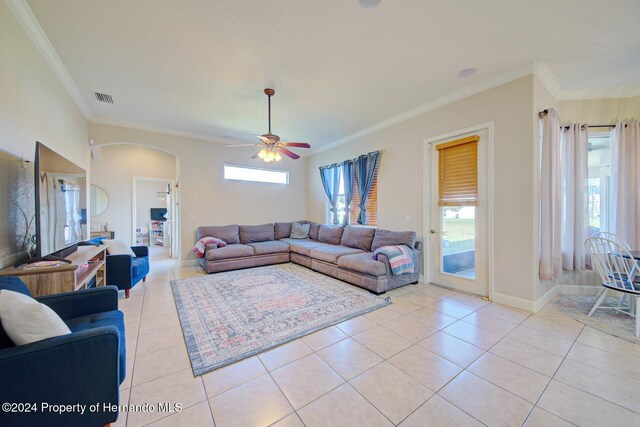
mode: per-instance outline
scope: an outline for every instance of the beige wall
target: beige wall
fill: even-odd
[[[27,34],[4,1],[0,1],[0,150],[7,152],[16,157],[34,161],[35,141],[41,141],[53,150],[89,172],[90,156],[88,141],[88,123]],[[0,228],[3,231],[16,224],[6,215],[0,221],[5,222]],[[7,254],[6,249],[3,253],[3,259],[13,262],[17,260]],[[0,268],[10,264],[0,262]],[[8,185],[8,182],[0,182],[0,185]],[[35,205],[35,198],[30,201]]]
[[[539,176],[537,171],[540,166],[538,161],[540,154],[539,148],[540,144],[540,120],[537,112],[552,108],[557,109],[558,107],[557,102],[553,96],[536,76],[533,76],[533,113],[532,117],[533,129],[532,135],[533,139],[532,143],[533,149],[532,161],[534,169],[534,178],[533,223],[531,224],[534,238],[533,241],[534,247],[533,252],[532,267],[535,274],[533,275],[534,287],[534,301],[539,300],[556,285],[556,281],[544,281],[539,279],[539,237],[540,229],[539,225],[540,218],[539,214],[540,202]]]
[[[318,173],[319,166],[347,159],[374,150],[382,150],[379,178],[378,209],[379,227],[394,230],[414,230],[423,237],[423,173],[430,173],[423,170],[423,143],[425,139],[491,121],[495,124],[494,210],[495,232],[494,256],[495,262],[495,292],[527,301],[533,300],[534,280],[538,273],[534,265],[534,198],[533,125],[533,77],[529,76],[461,100],[351,142],[314,155],[308,159],[307,184],[307,215],[311,220],[324,221],[325,199]]]
[[[195,257],[191,251],[195,242],[195,231],[198,226],[205,225],[240,224],[258,224],[279,221],[287,221],[298,220],[305,217],[306,163],[305,157],[295,161],[288,159],[275,163],[267,164],[249,158],[255,152],[250,148],[225,148],[219,143],[177,136],[91,123],[90,133],[96,144],[123,143],[140,144],[160,149],[175,155],[178,160],[178,174],[179,190],[178,197],[181,220],[181,259],[194,261]],[[223,180],[223,167],[225,163],[240,165],[286,170],[290,172],[290,184],[282,185],[228,181]]]
[[[29,160],[33,160],[35,151],[35,141],[39,141],[78,165],[88,170],[90,161],[90,152],[88,142],[88,123],[27,34],[3,0],[0,4],[0,149]]]
[[[92,183],[101,187],[107,194],[109,198],[109,204],[105,212],[93,218],[92,223],[108,224],[108,229],[115,232],[116,238],[123,239],[131,244],[135,243],[132,236],[132,180],[134,176],[140,176],[175,180],[177,176],[177,161],[175,156],[159,150],[140,146],[121,144],[101,147],[101,160],[92,160]]]

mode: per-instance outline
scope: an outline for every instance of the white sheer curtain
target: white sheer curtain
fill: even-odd
[[[561,130],[561,166],[562,194],[561,225],[562,231],[561,241],[562,257],[562,266],[564,270],[584,270],[586,262],[584,243],[588,235],[588,207],[587,203],[588,181],[588,165],[587,161],[588,149],[588,125],[573,124]]]
[[[540,254],[539,275],[542,280],[550,280],[560,275],[562,271],[561,224],[561,167],[560,121],[555,110],[549,109],[546,114],[542,116],[540,126]]]
[[[612,232],[627,243],[633,249],[640,249],[640,121],[629,121],[616,124],[611,133],[612,148],[611,155],[611,191],[613,203],[612,222]]]

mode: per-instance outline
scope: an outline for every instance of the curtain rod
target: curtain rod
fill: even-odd
[[[606,125],[587,125],[588,128],[605,128],[603,127],[610,128],[614,128],[617,126],[614,124],[608,124]],[[546,109],[539,112],[538,115],[541,118],[549,113],[548,109]],[[567,129],[571,126],[561,126],[561,128]],[[625,122],[625,127],[627,127],[627,125]]]

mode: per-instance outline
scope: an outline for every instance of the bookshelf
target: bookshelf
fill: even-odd
[[[140,228],[136,228],[136,245],[143,246],[149,246],[150,235],[149,232],[149,228],[145,227],[138,227]]]
[[[164,231],[164,221],[151,221],[149,228],[149,246],[164,246],[164,240],[165,236]]]

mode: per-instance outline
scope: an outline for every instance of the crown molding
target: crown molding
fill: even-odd
[[[389,118],[347,136],[334,141],[315,150],[309,154],[314,155],[344,144],[358,139],[386,128],[405,121],[468,97],[532,74],[534,71],[532,63],[527,65],[505,72],[479,82],[457,91],[455,91],[414,108]]]
[[[87,120],[91,118],[93,114],[86,100],[78,87],[73,80],[68,70],[52,45],[31,9],[25,0],[4,0],[12,11],[23,28],[29,36],[49,65],[56,76]]]
[[[229,144],[230,140],[223,140],[209,135],[184,131],[179,131],[171,129],[152,126],[133,122],[118,120],[102,117],[93,117],[88,121],[91,123],[124,128],[141,131],[157,133],[161,134],[181,137],[222,144]]]

